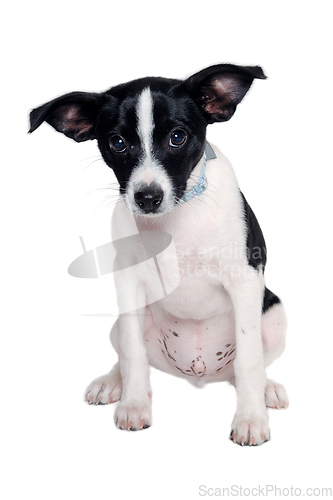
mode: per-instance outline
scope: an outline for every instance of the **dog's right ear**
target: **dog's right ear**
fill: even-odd
[[[30,127],[29,134],[34,131],[45,121],[58,131],[77,142],[96,139],[95,128],[97,117],[102,105],[103,99],[103,94],[80,92],[72,92],[51,101],[39,107],[32,110],[30,114]]]

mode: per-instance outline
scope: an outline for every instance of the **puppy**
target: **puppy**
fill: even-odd
[[[270,439],[267,407],[282,409],[287,407],[288,399],[284,387],[266,378],[265,368],[281,354],[285,346],[286,316],[280,299],[265,286],[264,275],[266,260],[265,242],[256,218],[239,188],[231,165],[217,149],[213,151],[206,142],[206,128],[209,123],[229,121],[255,79],[266,79],[261,68],[222,64],[206,68],[185,80],[149,77],[116,86],[102,93],[73,92],[53,100],[33,110],[30,115],[32,133],[45,121],[58,131],[78,142],[96,139],[104,161],[114,172],[119,183],[120,196],[113,214],[113,227],[116,238],[127,236],[130,225],[134,220],[137,232],[162,231],[171,235],[177,251],[179,283],[173,292],[152,303],[145,302],[149,281],[130,270],[127,280],[115,280],[121,313],[111,332],[111,341],[119,356],[119,360],[109,373],[93,381],[87,390],[86,399],[89,404],[107,404],[120,400],[115,410],[115,422],[120,429],[133,430],[146,429],[152,422],[149,365],[199,385],[209,382],[228,381],[236,386],[237,406],[231,429],[230,440],[241,445],[259,445]],[[147,304],[142,312],[141,303]],[[170,276],[177,271],[170,269]]]

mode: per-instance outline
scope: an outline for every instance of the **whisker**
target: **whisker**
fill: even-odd
[[[113,194],[113,195],[106,196],[99,204],[95,209],[93,213],[93,215],[95,215],[97,211],[97,210],[101,208],[100,213],[99,211],[98,215],[101,215],[107,210],[115,205],[119,198],[118,194],[117,196]],[[108,203],[104,207],[102,206],[104,203]]]
[[[182,205],[182,202],[180,201],[181,199],[177,197],[175,197],[175,201],[176,201],[178,205]],[[194,204],[189,203],[189,206],[194,210],[198,217],[199,217],[197,212],[193,205]],[[189,202],[184,202],[187,203]]]
[[[198,202],[199,200],[200,202],[205,204],[207,207],[212,208],[210,207],[209,206],[202,198],[198,198]]]
[[[109,185],[105,187],[97,188],[94,189],[86,193],[84,196],[85,197],[89,195],[98,191],[117,191],[115,192],[119,193],[119,186],[118,182],[112,182],[114,183],[109,183]]]
[[[101,159],[101,156],[100,155],[97,155],[93,156],[81,159],[82,160],[77,160],[77,163],[79,163],[89,160],[99,158]]]
[[[87,165],[82,171],[83,172],[88,168],[95,163],[99,161],[103,161],[103,158],[99,157],[101,158],[96,159]]]

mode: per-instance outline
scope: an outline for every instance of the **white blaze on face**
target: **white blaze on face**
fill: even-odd
[[[167,173],[162,167],[153,155],[153,133],[155,126],[153,114],[153,100],[150,88],[148,87],[143,90],[138,99],[136,108],[137,122],[137,131],[141,143],[142,155],[139,163],[132,173],[127,186],[127,202],[129,206],[134,213],[140,213],[141,211],[135,202],[134,197],[135,193],[142,189],[142,185],[149,185],[153,183],[160,187],[163,191],[163,200],[160,206],[159,213],[165,212],[173,208],[173,189],[171,180]]]
[[[150,88],[145,88],[141,94],[138,101],[137,108],[138,127],[137,129],[141,142],[144,152],[145,158],[151,158],[152,150],[152,142],[154,126],[153,113],[153,103]]]

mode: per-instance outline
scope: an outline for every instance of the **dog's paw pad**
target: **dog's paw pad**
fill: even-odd
[[[288,407],[289,403],[288,397],[285,389],[283,385],[277,383],[269,379],[265,388],[265,400],[267,408],[280,409],[285,409]]]
[[[149,401],[125,402],[120,401],[115,411],[115,415],[114,419],[117,427],[122,430],[127,430],[134,431],[139,430],[146,429],[151,426],[152,422],[151,402],[149,398]]]
[[[121,377],[117,375],[109,374],[102,376],[92,382],[86,391],[85,399],[89,404],[100,405],[104,405],[116,402],[121,398],[122,390],[122,384]]]
[[[262,444],[270,440],[270,432],[267,420],[265,419],[262,420],[257,418],[251,419],[235,419],[232,425],[232,429],[229,437],[233,442],[242,446],[246,445],[253,446],[257,446]]]

